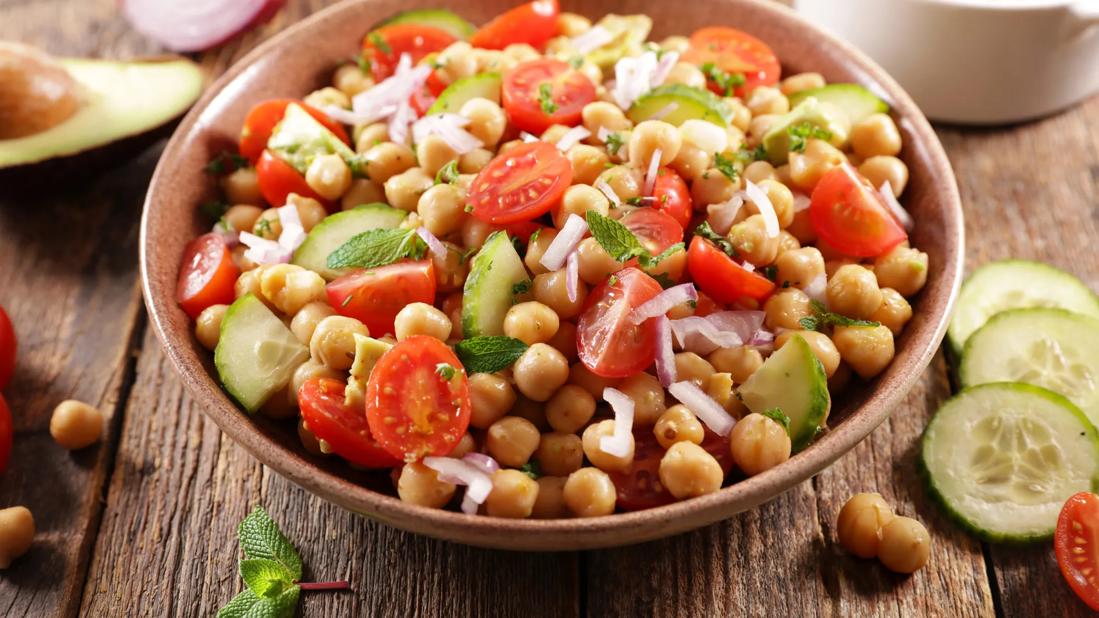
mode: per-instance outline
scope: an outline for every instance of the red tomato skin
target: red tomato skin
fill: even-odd
[[[416,335],[400,341],[380,358],[371,373],[366,392],[366,417],[373,435],[387,452],[405,462],[417,461],[426,456],[444,456],[451,452],[467,430],[472,409],[468,380],[463,367],[455,354],[446,344],[430,336]],[[455,369],[455,375],[449,380],[442,377],[436,368],[444,362]]]
[[[474,47],[501,50],[511,44],[526,43],[541,50],[549,39],[558,34],[557,19],[560,12],[558,0],[536,0],[516,7],[498,16],[475,33],[470,41]]]
[[[0,306],[0,390],[6,387],[13,375],[17,356],[17,339],[12,322],[2,306]]]
[[[1089,492],[1080,492],[1069,498],[1062,509],[1057,522],[1054,540],[1055,551],[1061,572],[1069,585],[1079,598],[1093,610],[1099,611],[1099,496]],[[1083,539],[1083,543],[1078,543],[1075,539]],[[1078,554],[1075,549],[1083,549]]]
[[[177,284],[177,300],[182,308],[192,319],[196,319],[201,312],[212,305],[221,304],[231,304],[235,299],[234,285],[241,272],[232,259],[231,253],[223,238],[216,233],[207,233],[192,240],[185,249]]]
[[[627,320],[633,309],[654,297],[662,291],[660,284],[636,267],[625,267],[591,292],[577,322],[577,350],[580,361],[594,374],[610,378],[628,377],[643,370],[653,363],[655,358],[656,324],[650,319],[637,326]]]
[[[523,62],[505,73],[501,92],[501,103],[511,123],[520,129],[539,135],[554,124],[572,126],[580,124],[582,108],[596,99],[595,85],[583,74],[564,61],[550,58],[540,58]],[[552,113],[543,110],[540,87],[544,84],[551,84],[550,98],[556,107]]]
[[[715,301],[722,304],[731,304],[747,298],[760,301],[770,295],[776,287],[774,282],[754,272],[750,272],[737,264],[722,251],[700,236],[695,236],[688,249],[688,269],[692,278],[700,290],[708,295]]]
[[[671,216],[684,230],[688,228],[693,212],[693,205],[688,186],[680,175],[669,168],[661,168],[655,181],[653,190],[654,208]]]
[[[240,154],[255,164],[265,149],[274,127],[282,120],[286,109],[291,103],[296,103],[332,132],[345,143],[350,144],[348,135],[342,125],[333,121],[323,112],[299,100],[293,99],[272,99],[257,104],[249,112],[243,124],[239,141]]]
[[[10,411],[1,393],[0,395],[0,475],[4,472],[8,465],[13,444],[13,423]]]
[[[874,257],[884,254],[906,239],[908,235],[886,206],[882,197],[854,167],[846,163],[832,169],[821,177],[811,195],[810,222],[820,238],[843,254],[858,257]]]
[[[329,443],[335,453],[352,463],[370,469],[382,469],[398,466],[402,463],[380,447],[370,432],[366,417],[362,410],[346,408],[345,403],[346,382],[330,378],[314,377],[305,381],[300,388],[298,394],[302,418],[308,424],[310,432]]]
[[[264,150],[256,164],[257,179],[261,193],[271,207],[280,207],[286,204],[288,195],[292,193],[315,199],[323,204],[328,202],[320,197],[307,183],[304,176],[292,166],[276,156],[270,150]]]
[[[732,28],[716,26],[700,29],[691,35],[689,48],[683,59],[699,65],[711,62],[724,71],[731,73],[742,73],[745,78],[745,83],[734,90],[735,96],[744,97],[758,86],[770,86],[777,83],[781,74],[781,66],[773,51],[764,42],[749,34]],[[708,80],[709,89],[719,95],[726,96],[725,92],[712,81]]]
[[[424,25],[408,23],[398,23],[383,26],[367,34],[362,43],[363,55],[369,60],[373,76],[376,81],[381,81],[393,75],[403,53],[409,53],[413,66],[430,53],[441,51],[458,40],[454,36],[441,29]],[[385,43],[379,45],[379,39]]]
[[[621,223],[634,234],[645,248],[653,255],[658,255],[673,245],[682,241],[684,236],[684,230],[675,219],[666,213],[656,208],[642,207],[627,214],[620,219]],[[634,266],[637,262],[636,258],[627,263]]]
[[[546,213],[557,204],[572,181],[572,166],[568,159],[551,144],[538,141],[518,145],[493,159],[475,178],[471,184],[467,200],[477,218],[494,225],[505,225],[530,221]],[[531,198],[532,191],[537,197]]]
[[[615,486],[617,495],[616,506],[624,511],[637,511],[669,504],[675,501],[674,497],[662,484],[659,477],[659,465],[665,451],[656,439],[652,427],[636,427],[633,432],[635,445],[633,460],[626,471],[613,471],[607,472]]]
[[[329,303],[338,314],[357,319],[366,325],[372,336],[377,337],[394,332],[394,321],[398,312],[408,304],[416,302],[433,303],[435,298],[436,284],[433,262],[429,260],[399,262],[366,270],[360,269],[335,279],[326,286]]]

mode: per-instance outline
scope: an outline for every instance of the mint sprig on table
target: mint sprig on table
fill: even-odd
[[[813,300],[811,306],[814,316],[800,318],[799,323],[805,330],[819,330],[823,326],[864,327],[876,327],[881,324],[878,322],[851,318],[840,314],[829,311],[824,304],[819,301]]]
[[[455,345],[455,351],[468,373],[491,373],[502,370],[510,366],[526,351],[529,346],[520,340],[505,336],[481,336],[462,340]]]
[[[239,572],[247,587],[217,612],[218,618],[288,618],[293,616],[302,590],[338,590],[351,588],[346,581],[304,583],[300,581],[303,569],[302,561],[297,551],[262,507],[257,505],[253,510],[239,525],[238,534],[245,557],[239,564]]]
[[[414,229],[391,228],[393,229],[373,229],[353,236],[329,255],[326,263],[328,268],[337,269],[353,267],[362,268],[372,268],[386,265],[406,258],[421,259],[426,253],[428,246],[416,233]]]
[[[651,268],[674,253],[684,248],[683,242],[674,244],[655,256],[650,253],[627,227],[618,221],[590,209],[585,216],[591,234],[605,251],[616,261],[623,262],[636,258],[643,268]]]

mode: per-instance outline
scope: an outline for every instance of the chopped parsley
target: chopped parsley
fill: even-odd
[[[722,153],[715,153],[714,167],[724,175],[731,181],[736,181],[739,173],[735,167],[735,162],[732,158],[724,156]]]
[[[789,150],[793,152],[804,152],[809,139],[831,140],[832,136],[831,132],[817,126],[808,121],[805,121],[789,126],[786,130],[789,136]]]
[[[551,114],[557,111],[558,107],[552,97],[552,85],[548,82],[543,82],[538,89],[539,94],[538,98],[540,107],[543,112],[547,114]]]
[[[255,235],[264,238],[270,238],[274,236],[274,232],[271,225],[271,219],[261,218],[257,220],[254,231]]]
[[[452,184],[459,178],[459,173],[457,160],[451,160],[440,169],[435,176],[434,181],[436,185],[441,184]]]
[[[249,165],[248,159],[238,154],[226,151],[222,151],[204,166],[204,172],[211,175],[220,175],[230,173]]]
[[[512,288],[512,292],[514,296],[519,296],[526,293],[530,291],[533,282],[529,279],[525,279],[514,284]]]
[[[540,465],[535,459],[525,464],[519,470],[534,480],[536,480],[542,476]]]
[[[624,140],[621,134],[616,132],[611,132],[606,137],[605,145],[608,151],[611,155],[616,155],[624,144]]]
[[[876,327],[880,325],[880,322],[855,319],[836,313],[829,311],[824,304],[817,300],[813,300],[810,307],[815,315],[799,319],[799,323],[805,330],[820,330],[821,327],[826,326],[861,327]]]
[[[204,216],[211,220],[220,222],[229,207],[228,203],[222,200],[212,200],[205,202],[200,206],[200,210]]]
[[[738,259],[738,254],[734,246],[728,240],[728,239],[717,233],[712,229],[708,222],[703,221],[694,231],[694,234],[710,241],[719,249],[731,258]]]
[[[370,60],[363,54],[361,53],[354,56],[353,60],[361,72],[365,74],[370,74],[372,70],[371,64]]]
[[[778,407],[774,407],[763,412],[762,415],[774,421],[784,428],[788,433],[790,427],[791,419]]]
[[[767,160],[767,152],[762,144],[753,149],[748,148],[746,145],[742,145],[736,154],[737,159],[743,162],[749,162]]]
[[[373,32],[368,35],[368,37],[371,43],[380,51],[384,54],[389,55],[393,53],[393,50],[383,37],[377,32]]]
[[[733,96],[735,89],[745,83],[745,76],[741,73],[731,73],[724,71],[719,68],[712,62],[707,62],[702,65],[701,69],[705,76],[722,90],[725,96]]]
[[[571,58],[568,62],[572,68],[576,69],[580,69],[583,64],[584,60],[582,56],[576,56]]]

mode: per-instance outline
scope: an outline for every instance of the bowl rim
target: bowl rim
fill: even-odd
[[[727,486],[714,493],[645,510],[585,518],[549,519],[507,519],[417,506],[370,489],[297,456],[263,431],[240,411],[204,368],[192,366],[183,353],[184,342],[169,340],[166,314],[175,308],[174,295],[160,293],[149,269],[150,215],[155,191],[168,164],[190,145],[184,140],[214,99],[237,78],[282,41],[342,13],[352,11],[370,0],[346,0],[313,13],[258,45],[211,84],[179,124],[163,152],[149,184],[141,219],[139,245],[142,291],[154,330],[175,370],[206,416],[257,460],[303,488],[345,508],[400,528],[439,538],[454,539],[457,530],[462,543],[494,548],[550,550],[587,549],[635,543],[703,526],[772,499],[818,473],[845,454],[886,419],[917,382],[941,345],[960,286],[964,267],[964,223],[959,191],[949,160],[930,123],[903,89],[880,67],[861,52],[786,7],[766,0],[730,0],[791,20],[820,37],[823,45],[830,45],[884,89],[893,104],[909,112],[903,118],[918,144],[925,148],[931,175],[941,180],[931,195],[944,199],[944,246],[954,259],[940,265],[949,290],[939,318],[924,341],[908,340],[911,371],[898,374],[890,384],[876,383],[847,419],[811,445],[777,467]],[[705,513],[704,520],[677,526],[675,522],[696,513]],[[548,548],[538,535],[562,541]],[[605,537],[612,532],[624,533],[626,539],[610,540]],[[264,451],[281,453],[280,457],[265,457]],[[749,505],[743,509],[732,505],[738,502]]]

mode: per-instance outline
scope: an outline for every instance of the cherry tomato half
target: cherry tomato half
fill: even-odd
[[[13,443],[13,423],[10,411],[1,393],[0,395],[0,474],[5,471],[9,461]]]
[[[589,78],[564,61],[551,58],[540,58],[521,63],[507,72],[504,76],[501,94],[502,105],[511,123],[520,129],[539,135],[554,124],[570,126],[579,124],[583,107],[595,100],[595,88]]]
[[[1062,574],[1077,596],[1093,610],[1099,611],[1099,496],[1089,492],[1080,492],[1069,498],[1061,510],[1057,523],[1054,542],[1056,555]]]
[[[407,305],[415,302],[434,303],[436,284],[433,262],[429,260],[399,262],[370,269],[357,270],[336,279],[327,285],[327,293],[330,305],[340,314],[360,320],[375,338],[394,331],[394,321],[397,313]]]
[[[822,176],[812,193],[810,209],[810,220],[819,237],[829,245],[846,255],[858,257],[874,257],[885,253],[907,238],[907,234],[889,210],[882,197],[855,168],[846,163],[832,169]]]
[[[654,208],[643,207],[630,212],[620,219],[620,223],[629,229],[651,255],[658,255],[673,245],[682,241],[684,236],[683,229],[676,220],[666,213]],[[636,263],[635,259],[630,263]]]
[[[230,304],[235,300],[234,285],[241,272],[233,261],[231,253],[223,238],[216,233],[207,233],[192,240],[185,248],[177,285],[177,300],[182,308],[192,319],[196,319],[203,310],[215,304]]]
[[[328,203],[309,186],[304,176],[288,163],[279,158],[268,150],[264,150],[256,164],[257,180],[261,193],[266,201],[273,207],[279,207],[286,204],[288,195],[292,193],[315,199],[323,204]]]
[[[745,83],[735,89],[734,95],[742,97],[759,85],[770,86],[778,82],[781,71],[779,62],[773,51],[764,42],[749,34],[732,28],[715,26],[700,29],[691,35],[688,50],[683,59],[701,66],[707,63],[713,63],[716,68],[731,74],[742,73],[745,78]],[[720,95],[726,95],[725,90],[711,80],[708,84],[711,90]]]
[[[383,26],[367,34],[362,45],[364,58],[369,60],[374,79],[380,81],[394,74],[402,54],[408,53],[414,66],[429,54],[441,51],[449,46],[457,40],[452,34],[438,28],[410,23],[399,23]]]
[[[536,0],[521,5],[498,16],[475,33],[470,42],[475,47],[501,50],[512,44],[525,43],[541,50],[548,40],[558,33],[557,19],[560,11],[558,0]]]
[[[654,208],[671,216],[683,229],[687,229],[691,221],[693,204],[687,184],[679,174],[669,168],[660,168],[653,188]]]
[[[251,109],[245,119],[239,139],[239,153],[253,163],[257,161],[265,149],[275,126],[282,120],[286,109],[291,103],[296,103],[332,132],[345,143],[350,143],[348,136],[342,125],[333,121],[323,112],[299,100],[291,99],[274,99],[261,102]]]
[[[599,376],[615,378],[633,375],[647,368],[655,360],[656,324],[650,319],[638,325],[630,321],[628,316],[635,308],[653,298],[662,291],[660,284],[637,268],[628,267],[619,271],[591,292],[577,323],[577,349],[579,358],[588,369]]]
[[[688,249],[688,270],[699,289],[709,295],[714,301],[724,304],[731,304],[748,298],[758,301],[767,297],[775,288],[775,283],[759,274],[745,269],[709,241],[699,236],[695,236]]]
[[[13,373],[16,361],[17,345],[17,340],[12,322],[2,306],[0,308],[0,390],[6,387],[10,380]]]
[[[371,469],[395,467],[401,465],[400,461],[381,448],[370,432],[366,416],[362,410],[349,408],[345,404],[346,382],[330,378],[314,377],[305,381],[299,389],[298,397],[302,418],[316,437],[329,443],[334,452],[350,462]]]
[[[477,176],[471,184],[467,202],[472,206],[474,215],[485,222],[501,225],[531,220],[547,212],[560,201],[566,189],[571,185],[572,167],[568,159],[551,144],[538,141],[518,145],[493,159]]]
[[[372,433],[387,452],[406,462],[416,461],[426,456],[443,456],[451,452],[467,430],[472,409],[468,381],[463,367],[454,353],[446,344],[430,336],[416,335],[400,341],[380,358],[371,372],[366,392],[366,416]]]

